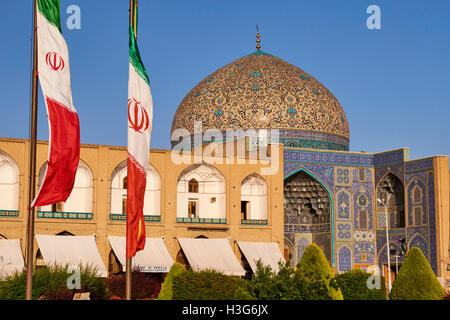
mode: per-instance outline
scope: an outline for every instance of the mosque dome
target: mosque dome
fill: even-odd
[[[172,125],[172,133],[178,129],[186,129],[192,136],[194,132],[194,121],[201,121],[203,132],[209,129],[227,130],[270,129],[279,129],[281,142],[288,147],[293,147],[335,150],[348,150],[349,144],[349,127],[345,113],[336,97],[323,85],[313,77],[295,66],[283,60],[258,49],[258,50],[235,61],[219,69],[204,79],[186,95],[180,104],[175,114]]]

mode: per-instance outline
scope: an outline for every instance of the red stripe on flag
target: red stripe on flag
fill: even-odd
[[[126,233],[127,231],[126,240],[126,259],[131,258],[135,255],[137,251],[143,250],[145,246],[146,235],[143,211],[146,182],[146,174],[135,164],[138,164],[132,155],[128,154],[127,165],[127,224]]]
[[[48,167],[42,184],[35,199],[31,205],[33,207],[43,206],[66,201],[70,195],[73,188],[80,155],[80,130],[79,121],[77,113],[72,111],[64,105],[52,99],[46,97],[46,101],[50,130]]]

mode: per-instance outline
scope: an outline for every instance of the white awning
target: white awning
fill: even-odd
[[[107,277],[107,270],[99,253],[94,236],[65,236],[43,235],[36,235],[36,239],[43,258],[47,266],[58,266],[75,265],[90,266],[97,269],[97,272],[100,277]]]
[[[168,273],[174,262],[168,251],[163,239],[161,238],[146,238],[145,246],[143,250],[138,251],[132,261],[133,268],[143,272],[164,273]],[[108,239],[115,254],[122,265],[124,273],[126,270],[126,237],[114,236],[108,236]]]
[[[0,278],[14,274],[16,271],[21,273],[24,269],[24,259],[19,239],[0,239]]]
[[[239,246],[246,258],[253,272],[256,272],[257,269],[256,262],[261,259],[263,266],[270,266],[275,273],[279,273],[279,267],[278,262],[281,261],[284,265],[285,260],[281,253],[278,243],[274,242],[255,242],[237,241]]]
[[[229,243],[229,239],[225,238],[217,239],[202,239],[178,238],[181,247],[191,267],[194,271],[207,270],[215,270],[221,272],[226,275],[239,276],[245,276],[245,271],[237,259]]]

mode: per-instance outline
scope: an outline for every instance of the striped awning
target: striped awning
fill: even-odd
[[[194,271],[207,270],[215,270],[226,275],[239,276],[244,276],[246,272],[245,271],[237,259],[229,243],[230,240],[226,238],[204,239],[178,238],[181,247],[191,267]]]
[[[168,251],[163,239],[161,238],[146,238],[145,246],[143,250],[138,251],[132,261],[132,265],[133,269],[143,272],[156,273],[168,273],[174,262]],[[124,273],[126,266],[126,238],[119,236],[108,236],[108,239],[115,254],[122,266]]]
[[[90,266],[97,269],[98,276],[103,277],[107,277],[107,270],[99,253],[96,243],[94,235],[88,236],[66,236],[44,235],[36,235],[36,239],[40,250],[46,265],[49,266]]]
[[[14,274],[16,272],[22,272],[24,269],[24,259],[19,239],[0,239],[0,278]]]
[[[255,242],[237,241],[240,248],[247,260],[253,272],[256,272],[257,268],[256,263],[260,259],[263,266],[270,266],[275,273],[279,273],[279,265],[277,264],[281,261],[284,265],[285,260],[281,253],[278,243],[274,242]]]

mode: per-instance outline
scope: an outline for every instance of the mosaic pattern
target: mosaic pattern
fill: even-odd
[[[0,217],[19,217],[19,211],[17,210],[0,210]]]
[[[357,263],[374,263],[376,254],[375,253],[375,244],[372,242],[355,242],[354,245],[354,262]]]
[[[336,171],[336,184],[339,185],[349,185],[351,182],[350,174],[350,170],[349,169],[344,167],[345,168],[337,168]]]
[[[353,198],[354,218],[354,226],[355,230],[360,228],[359,217],[358,213],[361,209],[367,211],[367,226],[369,230],[374,228],[373,220],[372,207],[372,193],[368,189],[361,185],[353,194]]]
[[[421,171],[434,168],[433,167],[433,158],[426,158],[428,159],[424,159],[413,161],[412,161],[405,163],[405,170],[406,172]]]
[[[377,154],[374,155],[374,166],[380,166],[384,165],[402,163],[405,161],[409,160],[409,156],[408,151],[407,149],[400,149],[398,150],[390,151]]]
[[[436,275],[437,273],[437,258],[436,235],[437,232],[436,227],[435,204],[435,191],[434,176],[433,172],[428,172],[428,198],[429,228],[431,236],[430,239],[430,264]]]
[[[389,172],[393,173],[396,177],[400,179],[400,180],[404,185],[404,164],[398,164],[396,165],[387,166],[381,167],[376,167],[375,170],[375,185],[377,185],[382,178]]]
[[[420,179],[416,177],[412,181],[409,185],[407,189],[408,209],[408,226],[418,226],[427,225],[426,202],[426,188],[424,182]],[[420,220],[418,223],[415,218],[415,213],[417,209],[421,212],[420,216]]]
[[[339,263],[339,271],[348,271],[352,269],[351,252],[351,251],[348,247],[344,245],[345,246],[340,247],[338,251]]]
[[[340,240],[350,240],[352,237],[352,227],[351,223],[338,223],[336,229],[337,227],[337,239]]]
[[[371,242],[375,241],[375,232],[373,231],[354,231],[354,233],[353,237],[355,241]]]
[[[71,219],[88,220],[92,220],[93,218],[93,213],[82,213],[62,212],[50,212],[38,211],[37,213],[37,217],[40,218],[64,219]]]
[[[425,256],[428,260],[429,259],[428,244],[424,238],[420,235],[415,235],[409,243],[408,246],[409,249],[415,247],[419,248]]]
[[[340,219],[350,219],[350,197],[349,193],[343,190],[337,194],[337,209],[338,213],[337,218]]]
[[[224,130],[231,129],[251,129],[268,128],[291,129],[328,133],[349,139],[349,128],[346,116],[337,99],[318,81],[298,68],[272,55],[258,51],[241,58],[221,68],[206,78],[190,91],[180,104],[173,120],[172,127],[172,132],[177,129],[187,129],[192,135],[194,131],[194,121],[202,121],[203,130],[214,129]]]
[[[297,163],[290,163],[285,162],[283,168],[284,166],[284,174],[285,178],[290,175],[300,170],[305,170],[309,173],[312,173],[316,177],[330,190],[334,190],[334,167],[330,166],[316,165],[303,164]]]
[[[373,156],[366,154],[354,154],[335,152],[319,152],[303,150],[285,149],[284,152],[284,162],[296,162],[317,164],[334,165],[341,166],[339,165],[352,166],[369,166],[373,165]]]

